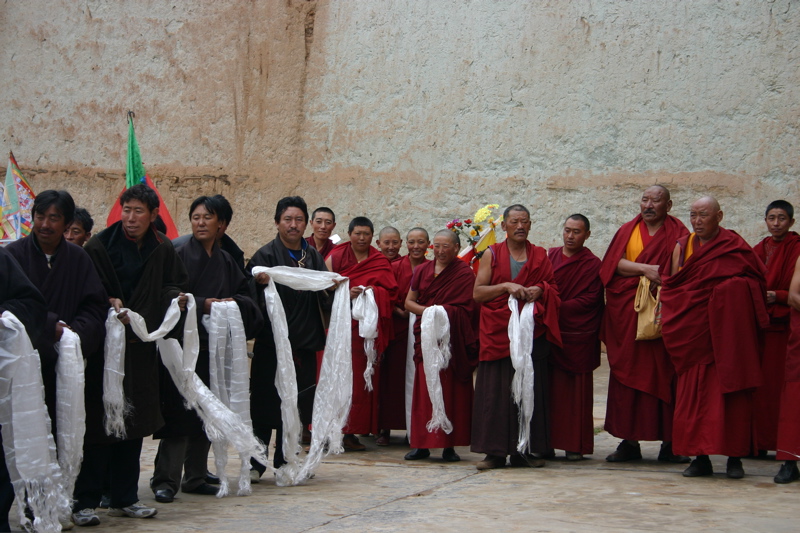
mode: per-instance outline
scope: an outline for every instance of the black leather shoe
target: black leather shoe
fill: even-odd
[[[203,483],[193,489],[189,490],[183,490],[184,493],[196,494],[205,495],[216,495],[218,491],[218,487],[205,483]]]
[[[455,452],[453,447],[443,449],[442,458],[445,462],[457,462],[461,460],[460,456]]]
[[[774,482],[780,484],[785,484],[800,479],[800,471],[797,466],[796,461],[786,461],[780,468],[779,473],[774,478]]]
[[[215,475],[208,471],[207,472],[205,478],[205,482],[208,484],[215,485],[219,485],[221,481],[219,477]]]
[[[404,460],[416,460],[425,459],[429,457],[430,453],[429,449],[419,448],[421,449],[413,449],[404,456]]]
[[[683,477],[694,477],[709,476],[713,475],[713,468],[708,456],[697,456],[691,463],[683,472]]]
[[[679,455],[674,454],[672,450],[672,446],[671,442],[663,442],[661,446],[660,451],[658,457],[658,461],[663,462],[675,463],[680,464],[688,463],[692,460],[690,457]]]
[[[155,491],[155,500],[160,503],[170,503],[174,502],[175,492],[167,487],[166,489],[160,489]]]
[[[635,444],[627,440],[623,440],[618,446],[615,452],[606,457],[606,462],[623,462],[642,459],[641,450],[639,443],[634,441]]]
[[[740,479],[744,477],[744,471],[741,459],[737,457],[729,457],[727,461],[726,473],[728,478],[735,479]]]

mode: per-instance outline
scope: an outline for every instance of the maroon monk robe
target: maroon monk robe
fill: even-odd
[[[498,456],[517,454],[516,448],[518,437],[518,409],[511,396],[511,382],[515,373],[511,362],[507,328],[511,312],[508,306],[508,294],[502,294],[493,300],[482,304],[480,312],[480,361],[476,380],[471,451]],[[537,286],[543,289],[543,294],[535,303],[534,317],[535,323],[534,344],[532,356],[534,368],[534,411],[531,421],[531,435],[530,450],[534,453],[548,453],[552,448],[550,444],[548,361],[551,344],[562,345],[558,320],[559,296],[552,267],[545,249],[527,242],[527,260],[515,279],[511,279],[510,256],[507,244],[503,242],[490,246],[484,261],[491,257],[492,265],[491,285],[512,281],[526,287]]]
[[[786,349],[789,336],[789,307],[787,303],[788,291],[797,258],[800,253],[800,235],[790,231],[781,242],[774,242],[769,236],[754,247],[755,253],[767,267],[766,290],[776,292],[776,302],[767,306],[770,317],[770,326],[765,330],[763,338],[763,357],[761,364],[763,383],[755,392],[755,400],[754,411],[758,450],[775,450],[777,445],[778,417],[780,409],[780,399],[783,388],[786,359]]]
[[[432,433],[427,431],[426,425],[432,416],[432,406],[427,385],[420,342],[421,317],[417,317],[415,324],[415,336],[414,351],[415,373],[412,406],[410,444],[412,448],[444,448],[470,445],[473,396],[473,372],[477,364],[478,356],[476,326],[477,306],[472,296],[475,275],[470,267],[462,261],[455,259],[438,276],[434,274],[435,262],[427,262],[417,268],[410,288],[418,293],[417,303],[424,306],[440,305],[444,307],[450,323],[451,358],[448,366],[439,373],[446,415],[453,425],[453,430],[449,435],[440,429]]]
[[[786,355],[785,381],[782,391],[777,440],[777,452],[776,459],[780,461],[791,460],[800,460],[800,312],[792,308],[790,315],[791,330]]]
[[[624,439],[653,441],[657,440],[670,441],[672,431],[674,370],[661,340],[635,341],[638,316],[634,309],[634,300],[639,281],[639,276],[624,277],[616,273],[617,266],[625,251],[633,229],[643,221],[641,215],[637,215],[633,220],[623,225],[616,233],[604,257],[600,272],[601,279],[606,289],[606,307],[601,326],[600,338],[606,345],[610,370],[605,429],[614,436]],[[663,225],[649,240],[643,235],[645,247],[634,262],[644,264],[658,264],[662,278],[670,272],[671,256],[678,238],[689,233],[680,220],[668,215]]]
[[[769,323],[765,300],[765,268],[744,240],[735,232],[721,228],[716,238],[702,246],[695,240],[693,254],[678,272],[666,279],[661,293],[664,342],[678,375],[673,434],[673,451],[677,454],[692,456],[718,454],[734,457],[746,456],[751,452],[754,439],[752,419],[753,390],[761,384],[759,331]],[[686,236],[678,241],[684,251],[688,240]]]
[[[600,347],[599,332],[604,306],[603,286],[599,276],[601,261],[586,247],[571,257],[564,256],[562,246],[549,249],[548,256],[553,266],[561,300],[559,323],[564,348],[553,345],[550,368],[550,411],[552,448],[584,454],[593,454],[593,391],[592,372],[600,365]]]
[[[333,271],[349,278],[350,287],[362,286],[372,286],[379,313],[378,336],[375,340],[375,351],[381,356],[393,335],[392,330],[392,304],[397,292],[397,285],[389,261],[376,249],[370,246],[368,257],[359,263],[356,258],[350,243],[346,242],[338,246],[329,254]],[[346,434],[358,433],[362,434],[379,432],[377,403],[380,383],[380,367],[377,363],[372,379],[373,391],[367,391],[363,375],[367,364],[363,338],[358,335],[358,321],[352,320],[353,397],[351,409],[347,425],[342,431]]]
[[[405,406],[405,381],[408,334],[408,318],[401,318],[392,313],[394,336],[383,355],[381,362],[381,381],[379,401],[379,425],[381,429],[406,429]],[[397,297],[392,305],[405,310],[405,299],[410,288],[413,271],[408,256],[402,256],[400,260],[394,261],[391,264],[398,287]]]
[[[318,251],[324,260],[336,246],[331,239],[328,239],[322,249]],[[313,234],[305,239],[310,245],[316,249],[316,242]]]

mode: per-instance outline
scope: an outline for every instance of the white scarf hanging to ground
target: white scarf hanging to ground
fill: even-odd
[[[79,335],[64,326],[61,340],[55,345],[58,353],[56,365],[56,417],[58,462],[62,470],[65,490],[68,495],[73,495],[75,482],[80,471],[83,455],[83,446],[85,431],[85,408],[84,387],[85,383],[84,370],[84,363]]]
[[[278,266],[274,267],[253,267],[252,274],[266,273],[271,279],[264,291],[267,310],[272,327],[278,363],[275,384],[281,398],[281,412],[283,424],[283,454],[287,463],[278,470],[276,475],[278,484],[296,484],[312,477],[327,447],[329,453],[342,453],[342,430],[349,414],[352,397],[352,368],[351,317],[348,279],[336,273],[311,270],[293,267]],[[299,460],[301,425],[297,403],[297,383],[285,312],[276,287],[276,283],[298,290],[320,291],[329,288],[335,280],[341,282],[336,290],[319,381],[316,387],[312,416],[312,440],[308,455],[304,461]]]
[[[414,360],[414,350],[415,338],[414,329],[417,317],[414,313],[409,313],[409,325],[407,339],[406,361],[405,384],[405,409],[407,438],[410,443],[411,435],[411,419],[413,403],[413,395],[415,379],[415,374],[416,366]]]
[[[372,378],[374,371],[374,366],[377,358],[377,354],[375,348],[375,340],[378,335],[378,331],[379,313],[373,290],[360,285],[360,288],[364,289],[353,302],[352,311],[352,318],[359,322],[359,336],[364,339],[364,348],[367,359],[367,365],[363,375],[365,382],[365,388],[369,391],[373,391]]]
[[[526,302],[520,313],[517,299],[510,294],[508,304],[511,311],[508,327],[508,335],[510,343],[510,356],[515,372],[512,382],[512,397],[518,408],[519,435],[517,449],[522,455],[530,450],[530,423],[534,408],[534,369],[531,355],[533,350],[534,334],[534,302]]]
[[[39,531],[62,531],[58,518],[67,519],[71,512],[71,495],[66,492],[61,471],[56,458],[55,442],[52,436],[50,421],[44,401],[44,391],[38,354],[34,349],[21,322],[12,313],[5,311],[0,318],[0,420],[7,467],[15,492],[19,522],[24,529],[34,528]],[[25,513],[26,502],[35,517],[32,526]]]
[[[439,305],[426,307],[422,314],[421,331],[421,347],[426,383],[432,407],[432,417],[425,427],[431,434],[440,428],[448,435],[453,431],[453,425],[446,415],[440,376],[440,371],[447,368],[451,357],[450,344],[450,325],[448,316],[443,306]]]
[[[163,363],[184,399],[187,408],[195,410],[203,422],[206,434],[212,443],[226,440],[242,455],[253,458],[263,464],[267,464],[266,449],[243,420],[216,397],[194,372],[199,350],[199,340],[194,296],[187,294],[188,300],[186,308],[187,313],[183,335],[183,348],[176,339],[164,339],[165,335],[175,327],[181,314],[177,298],[173,299],[166,313],[163,323],[155,332],[148,333],[144,318],[128,309],[132,330],[144,342],[156,342]],[[113,380],[104,381],[104,385],[110,381],[118,390],[104,390],[104,403],[107,396],[118,401],[115,405],[106,404],[107,427],[121,427],[124,433],[124,419],[110,420],[113,415],[123,415],[126,403],[123,390],[125,338],[124,325],[116,319],[116,314],[112,308],[107,325],[107,336],[123,340],[117,346],[106,344],[106,377],[113,376]]]
[[[210,315],[204,315],[202,321],[208,333],[210,389],[215,396],[234,413],[239,416],[244,424],[252,430],[252,424],[250,412],[249,371],[245,329],[238,304],[234,301],[212,302]],[[225,473],[228,457],[227,450],[228,442],[226,437],[213,443],[217,474],[221,481],[217,494],[220,498],[228,495],[230,491],[228,479]],[[250,457],[240,453],[241,463],[237,494],[241,496],[251,494],[250,474]]]

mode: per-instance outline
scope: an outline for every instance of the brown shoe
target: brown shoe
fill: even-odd
[[[376,445],[381,446],[389,446],[390,442],[390,430],[383,430],[378,435],[375,440]]]
[[[345,451],[362,451],[366,450],[366,446],[361,443],[355,435],[350,434],[344,436],[342,442]]]
[[[485,459],[477,463],[476,466],[477,470],[483,470],[496,469],[505,467],[506,462],[506,458],[503,456],[486,455]]]
[[[509,457],[510,465],[513,467],[522,467],[539,468],[544,467],[546,463],[545,459],[539,458],[531,454],[527,454],[523,455],[512,455]]]

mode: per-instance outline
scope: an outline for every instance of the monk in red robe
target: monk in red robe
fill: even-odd
[[[664,186],[654,185],[644,191],[640,204],[640,214],[617,231],[604,257],[600,275],[606,290],[606,309],[601,327],[600,338],[606,345],[610,370],[605,428],[610,434],[623,439],[616,450],[605,459],[610,462],[617,462],[642,459],[639,440],[654,441],[662,440],[662,445],[658,457],[660,461],[684,463],[690,459],[673,454],[671,445],[672,433],[674,382],[674,370],[661,339],[649,340],[636,340],[638,315],[634,309],[634,302],[641,275],[660,286],[662,277],[669,272],[672,251],[678,238],[689,233],[680,220],[668,214],[672,207],[669,191]]]
[[[305,239],[310,245],[314,246],[324,259],[328,256],[335,246],[334,242],[329,238],[336,226],[335,214],[329,207],[318,207],[312,214],[311,220],[312,234]]]
[[[380,231],[375,243],[380,252],[392,263],[401,260],[403,256],[400,255],[401,248],[403,240],[398,229],[390,226],[386,226]]]
[[[719,227],[723,214],[714,198],[706,196],[692,204],[690,214],[693,233],[678,240],[674,250],[671,269],[674,273],[666,279],[661,293],[663,340],[677,373],[677,382],[673,434],[674,452],[696,457],[682,474],[687,477],[713,475],[709,454],[728,455],[727,476],[737,480],[745,475],[740,457],[748,454],[754,441],[752,410],[754,391],[761,384],[759,332],[769,324],[765,296],[765,267],[745,241],[736,232]]]
[[[335,247],[325,260],[328,270],[349,278],[351,298],[355,298],[363,292],[363,287],[372,288],[379,313],[378,334],[374,344],[376,352],[380,356],[393,336],[392,327],[392,304],[397,294],[397,285],[389,261],[376,249],[370,245],[374,234],[374,226],[367,217],[356,217],[350,223],[348,232],[350,240]],[[343,445],[347,451],[361,451],[366,449],[354,434],[378,433],[378,415],[377,400],[379,392],[380,370],[377,364],[372,379],[373,391],[367,390],[363,375],[366,369],[367,359],[364,347],[364,339],[359,336],[359,322],[353,319],[352,324],[353,394],[350,414],[347,424],[343,430],[345,434]]]
[[[428,233],[424,228],[414,228],[408,232],[406,239],[408,254],[393,262],[392,267],[398,286],[398,291],[393,310],[393,324],[394,338],[388,345],[381,362],[381,379],[379,403],[379,421],[380,433],[376,439],[376,444],[380,446],[390,445],[390,429],[406,430],[406,371],[409,313],[405,307],[405,299],[410,288],[412,276],[417,267],[427,262],[425,255],[430,244]]]
[[[468,264],[457,259],[461,241],[457,234],[449,230],[442,230],[436,233],[433,242],[435,261],[422,264],[415,273],[404,305],[409,312],[418,315],[415,325],[414,357],[415,369],[411,417],[410,440],[412,450],[405,455],[406,460],[424,459],[430,456],[429,448],[443,448],[442,459],[447,462],[460,462],[460,456],[454,451],[454,446],[466,446],[470,444],[473,395],[473,372],[477,364],[477,306],[471,294],[476,277]],[[429,432],[426,426],[432,417],[433,409],[427,384],[420,337],[422,316],[426,308],[436,305],[444,306],[450,324],[450,346],[451,358],[447,367],[439,372],[445,413],[453,428],[449,434],[440,429]]]
[[[544,466],[545,461],[529,453],[520,454],[517,449],[519,426],[518,408],[512,397],[511,384],[515,371],[510,358],[510,343],[508,335],[508,325],[511,314],[508,304],[509,296],[517,298],[520,310],[525,302],[535,302],[534,318],[535,322],[533,349],[531,354],[534,370],[534,409],[530,424],[529,452],[546,455],[552,448],[550,441],[548,378],[548,358],[552,344],[562,345],[558,319],[560,301],[553,270],[545,249],[527,242],[531,224],[529,211],[523,205],[513,205],[506,209],[501,225],[507,236],[506,241],[490,246],[481,259],[473,293],[474,299],[482,305],[480,316],[480,346],[478,371],[476,380],[471,451],[486,454],[486,458],[475,466],[480,470],[504,467],[509,454],[511,466]]]
[[[774,478],[775,483],[784,484],[800,479],[800,472],[797,466],[797,461],[800,456],[800,257],[795,264],[794,272],[788,293],[788,303],[791,307],[791,330],[786,355],[785,381],[783,386],[778,427],[777,446],[777,459],[785,461],[778,473]]]
[[[552,445],[554,449],[565,450],[567,460],[581,460],[584,454],[592,454],[594,433],[593,420],[593,389],[592,372],[600,365],[600,347],[599,332],[604,306],[604,290],[599,276],[601,261],[583,244],[591,234],[589,221],[584,215],[575,214],[566,219],[563,231],[564,246],[549,249],[548,256],[553,266],[561,300],[559,323],[563,347],[553,346],[549,369],[550,383],[550,412]]]
[[[776,450],[778,420],[781,392],[783,388],[786,351],[789,334],[789,320],[790,308],[787,301],[789,285],[791,281],[795,263],[800,253],[800,235],[790,230],[794,222],[792,204],[783,200],[777,200],[768,205],[765,216],[766,225],[771,235],[760,242],[754,247],[754,251],[767,268],[766,288],[767,308],[770,315],[770,325],[764,332],[763,358],[761,362],[761,369],[764,382],[755,392],[755,406],[754,410],[757,440],[756,444],[759,454],[766,455],[766,450]]]

